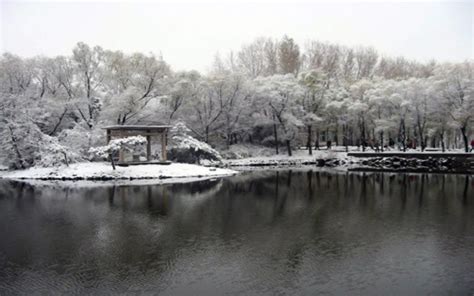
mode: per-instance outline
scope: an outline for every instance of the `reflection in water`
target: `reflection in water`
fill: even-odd
[[[231,178],[183,184],[147,186],[117,186],[84,188],[38,187],[23,183],[2,181],[0,191],[0,294],[59,293],[158,293],[179,295],[262,294],[313,294],[317,292],[341,294],[381,294],[388,290],[396,294],[431,293],[464,294],[474,292],[474,223],[473,194],[474,182],[471,176],[455,175],[359,173],[333,173],[315,170],[303,171],[295,170],[245,173]]]
[[[463,194],[463,202],[466,206],[467,205],[468,199],[468,194],[469,180],[469,176],[467,175],[466,174],[465,178]]]

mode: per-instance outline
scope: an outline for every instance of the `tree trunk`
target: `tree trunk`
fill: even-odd
[[[63,154],[66,166],[69,167],[69,163],[66,152],[62,151],[62,155]]]
[[[64,111],[61,115],[57,123],[54,127],[52,131],[51,131],[49,135],[52,136],[55,134],[62,121],[66,114],[68,110],[66,107]]]
[[[115,165],[114,154],[113,152],[109,154],[110,162],[112,164],[112,168],[115,172]]]
[[[380,136],[380,148],[381,152],[384,152],[384,133],[385,132],[381,131]]]
[[[343,124],[342,127],[342,143],[344,147],[345,145],[345,149],[347,153],[348,151],[348,137],[347,132],[348,134],[348,128],[346,124]]]
[[[327,146],[326,150],[330,150],[331,148],[331,140],[329,136],[329,128],[326,128],[326,148]]]
[[[349,131],[347,124],[345,127],[344,136],[345,144],[345,148],[346,152],[349,152],[349,147],[348,149],[349,143],[349,137],[347,133],[348,133],[348,129]]]
[[[406,133],[404,119],[401,119],[400,123],[399,132],[399,139],[402,143],[402,146],[403,152],[406,152]]]
[[[426,144],[426,139],[424,137],[424,124],[421,124],[420,120],[418,120],[417,125],[418,130],[418,134],[420,141],[421,151],[423,152],[425,150],[427,143]]]
[[[462,137],[464,144],[465,151],[466,153],[469,152],[468,141],[468,139],[466,131],[466,125],[464,125],[460,128],[462,136]]]
[[[319,129],[317,129],[316,132],[315,147],[316,150],[319,150],[319,139],[320,135],[319,133]]]
[[[38,97],[42,98],[44,95],[46,89],[45,84],[45,79],[43,76],[41,83],[41,89],[40,96]]]
[[[362,148],[364,152],[366,148],[366,140],[365,125],[365,121],[362,117],[360,126],[361,132],[361,136]]]
[[[274,136],[275,144],[276,152],[277,156],[279,154],[279,150],[278,137],[277,127],[276,123],[273,124]]]
[[[113,170],[117,170],[116,169],[114,158],[114,154],[113,152],[109,154],[109,157],[111,161],[111,163]]]
[[[226,145],[228,150],[229,148],[232,143],[232,133],[230,121],[230,119],[227,115],[226,122]]]
[[[354,146],[354,129],[352,127],[348,127],[349,131],[349,136],[350,134],[349,141],[349,145]]]
[[[12,127],[9,124],[8,127],[10,132],[10,136],[13,148],[18,159],[19,164],[21,169],[25,169],[24,160],[19,150],[17,142],[18,142],[16,137],[14,134]]]
[[[445,147],[444,134],[442,131],[439,136],[440,136],[441,142],[442,152],[445,152]]]
[[[286,140],[286,144],[288,153],[288,156],[292,156],[291,145],[290,140]]]
[[[232,142],[232,135],[230,131],[228,129],[227,133],[226,142],[226,147],[228,150]]]
[[[310,155],[312,155],[312,127],[313,126],[309,125],[307,127],[308,136],[307,134],[307,146],[309,154]]]

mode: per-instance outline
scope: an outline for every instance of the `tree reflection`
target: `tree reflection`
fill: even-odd
[[[468,195],[469,179],[469,175],[466,175],[464,179],[465,181],[464,180],[463,197],[463,203],[464,205],[468,205]]]
[[[311,201],[313,198],[313,184],[312,186],[313,171],[311,170],[309,170],[306,175],[307,175],[308,194],[308,199]]]
[[[0,223],[4,228],[0,249],[9,259],[24,266],[49,266],[59,262],[72,268],[84,264],[92,266],[86,280],[94,280],[110,273],[114,279],[127,279],[132,269],[137,274],[152,274],[151,278],[166,282],[162,277],[176,271],[188,262],[199,266],[205,256],[213,256],[212,264],[223,263],[237,265],[242,271],[264,278],[263,268],[271,276],[272,269],[285,271],[289,278],[298,276],[308,263],[308,255],[313,260],[344,260],[351,256],[354,246],[363,248],[364,244],[374,242],[379,246],[391,245],[393,237],[385,236],[388,231],[402,236],[401,228],[411,236],[413,231],[450,221],[449,228],[426,232],[440,240],[450,231],[462,224],[467,232],[472,222],[472,206],[468,205],[471,192],[469,188],[470,176],[460,176],[363,173],[329,173],[313,169],[306,171],[268,171],[243,174],[226,179],[184,184],[141,186],[116,186],[85,188],[67,188],[31,186],[24,183],[1,182],[0,191]],[[462,194],[462,199],[437,197],[444,189],[446,197]]]
[[[418,207],[421,208],[423,204],[424,189],[425,183],[426,174],[423,173],[421,176],[420,186],[418,200]]]
[[[401,209],[402,211],[405,210],[407,200],[408,182],[408,178],[406,173],[403,173],[402,175],[401,192],[400,199],[401,197]]]

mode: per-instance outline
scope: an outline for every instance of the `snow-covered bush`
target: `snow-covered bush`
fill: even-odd
[[[105,141],[104,132],[103,130],[97,127],[91,129],[84,124],[75,124],[73,128],[69,129],[65,129],[60,132],[58,136],[59,141],[61,145],[68,147],[73,152],[86,157],[88,152],[90,148],[95,146],[100,145],[101,142]]]
[[[190,131],[185,125],[186,124],[180,122],[173,126],[170,132],[170,139],[168,147],[168,158],[173,161],[188,163],[200,163],[201,160],[218,161],[218,162],[222,161],[222,156],[214,149],[209,145],[196,139],[189,135]]]
[[[253,157],[270,156],[274,154],[274,149],[267,147],[262,147],[261,145],[245,144],[235,144],[228,147],[230,148],[220,153],[226,159],[239,159]]]
[[[46,167],[72,163],[82,160],[81,156],[68,148],[60,144],[57,138],[46,135],[42,133],[38,126],[29,121],[8,121],[1,130],[2,136],[1,146],[2,154],[6,155],[4,164],[13,169],[23,169],[34,166],[39,166]]]
[[[267,146],[271,147],[269,146],[273,146],[277,143],[275,143],[275,139],[274,136],[268,136],[264,138],[259,142],[263,145]],[[279,141],[279,144],[281,144],[281,141]]]
[[[41,140],[38,144],[39,149],[36,155],[34,166],[39,166],[46,167],[59,166],[64,164],[67,165],[84,160],[84,158],[80,155],[66,147],[60,144],[57,138],[46,135],[42,135]]]
[[[17,122],[6,120],[5,124],[0,125],[1,133],[0,153],[4,156],[5,162],[3,163],[12,169],[24,169],[34,165],[34,159],[38,148],[37,144],[40,138],[41,133],[37,127],[27,122]]]
[[[114,157],[116,153],[120,151],[120,150],[131,151],[144,144],[147,142],[146,138],[142,136],[134,136],[130,137],[122,138],[111,140],[108,145],[91,148],[89,152],[93,157],[97,157],[105,159],[109,157],[114,170],[115,168]]]

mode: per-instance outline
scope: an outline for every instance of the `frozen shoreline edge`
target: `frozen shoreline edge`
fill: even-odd
[[[186,182],[189,180],[199,180],[226,177],[240,173],[234,170],[222,168],[207,167],[189,164],[174,163],[166,166],[158,165],[119,167],[114,171],[111,167],[109,163],[100,163],[78,163],[67,166],[47,168],[32,168],[24,170],[9,171],[0,173],[0,179],[7,180],[27,181],[31,180],[42,181],[55,181],[59,182],[66,181],[81,181],[110,182],[117,181],[121,182],[142,181],[146,181],[158,183],[177,183]]]

